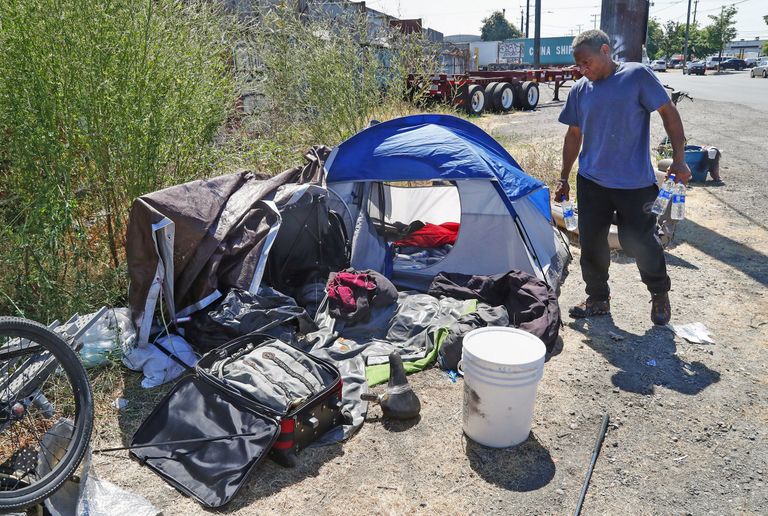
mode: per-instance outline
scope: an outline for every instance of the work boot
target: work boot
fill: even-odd
[[[665,325],[669,323],[671,316],[671,308],[669,298],[666,292],[660,293],[651,293],[652,298],[651,301],[652,305],[651,312],[651,320],[656,325]]]
[[[574,318],[582,318],[606,315],[610,315],[610,300],[606,299],[602,300],[589,297],[582,303],[573,307],[569,311],[569,315]]]

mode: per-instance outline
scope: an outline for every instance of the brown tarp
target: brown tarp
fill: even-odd
[[[222,293],[231,288],[250,289],[268,237],[279,227],[280,217],[269,201],[280,186],[287,184],[321,184],[324,180],[324,162],[330,151],[326,146],[315,146],[305,154],[306,163],[269,178],[245,171],[170,187],[136,198],[131,209],[126,241],[127,264],[130,281],[129,300],[133,320],[139,333],[137,340],[140,346],[147,342],[148,323],[154,312],[158,288],[162,290],[172,319],[181,310],[196,305],[218,291]],[[164,242],[156,241],[161,235],[172,244],[172,265],[162,259]],[[164,225],[167,231],[157,232]]]

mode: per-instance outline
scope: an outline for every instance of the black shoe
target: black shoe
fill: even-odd
[[[656,325],[665,325],[669,323],[671,316],[671,308],[669,298],[667,292],[661,293],[652,293],[652,297],[651,301],[652,305],[651,312],[651,320]]]
[[[569,309],[569,315],[574,318],[582,318],[606,315],[610,315],[610,303],[609,299],[601,300],[595,299],[589,296],[586,301]]]

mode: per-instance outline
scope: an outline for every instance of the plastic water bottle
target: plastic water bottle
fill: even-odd
[[[671,218],[674,220],[682,220],[685,216],[685,196],[686,188],[683,183],[680,183],[675,186],[674,192],[672,195],[672,199]]]
[[[575,213],[571,202],[565,199],[565,195],[561,199],[561,206],[563,211],[563,215],[565,226],[568,231],[574,231],[578,225]]]
[[[656,215],[662,215],[665,211],[669,203],[672,196],[673,190],[675,187],[674,174],[670,174],[669,178],[664,182],[660,191],[652,207],[651,212]]]

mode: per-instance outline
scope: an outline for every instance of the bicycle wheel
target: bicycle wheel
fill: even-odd
[[[0,510],[24,508],[48,497],[70,477],[79,465],[87,449],[93,424],[93,403],[91,389],[86,372],[75,352],[56,334],[40,324],[20,318],[0,317]]]

